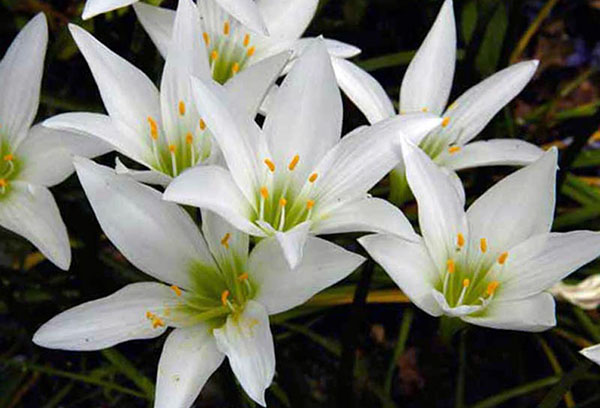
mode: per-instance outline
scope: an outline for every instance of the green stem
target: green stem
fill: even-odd
[[[562,377],[560,376],[553,376],[535,381],[513,388],[504,391],[500,393],[479,402],[471,406],[470,408],[490,408],[495,407],[513,398],[524,395],[555,384],[559,383]]]
[[[104,357],[112,363],[118,370],[121,373],[129,379],[141,390],[145,393],[149,400],[154,398],[155,388],[153,382],[140,372],[137,369],[126,357],[114,349],[107,349],[101,351]]]
[[[384,392],[386,395],[390,395],[391,391],[393,376],[398,360],[404,352],[411,326],[414,314],[413,310],[410,308],[406,308],[403,312],[398,338],[392,359],[388,367],[386,378],[384,384]]]
[[[596,343],[600,343],[600,329],[590,318],[585,311],[575,306],[572,309],[575,316],[580,323],[590,336]]]

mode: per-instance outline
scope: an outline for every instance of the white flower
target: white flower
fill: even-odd
[[[167,59],[163,73],[160,93],[145,74],[109,50],[83,29],[73,25],[69,27],[78,46],[88,63],[96,81],[108,115],[92,113],[69,113],[58,115],[45,121],[43,126],[94,135],[109,143],[119,152],[148,167],[151,171],[137,172],[129,171],[120,163],[116,168],[121,172],[127,173],[144,182],[165,185],[185,169],[214,159],[214,149],[209,130],[194,108],[190,88],[190,76],[210,78],[210,67],[202,54],[205,50],[203,42],[195,40],[201,37],[197,24],[197,11],[191,0],[180,0],[173,35],[172,49]],[[289,54],[282,53],[268,59],[239,75],[226,86],[229,95],[246,115],[253,119],[265,95],[286,64]]]
[[[409,66],[403,79],[400,94],[400,114],[423,111],[432,113],[443,118],[442,127],[433,131],[417,143],[435,162],[447,169],[453,180],[458,181],[454,171],[474,167],[498,165],[526,165],[538,159],[544,151],[522,140],[511,139],[471,142],[495,115],[520,92],[533,76],[539,61],[528,61],[515,64],[493,75],[467,91],[446,109],[446,105],[452,86],[456,57],[456,31],[452,0],[446,0],[433,26]],[[340,86],[357,107],[364,113],[371,124],[395,115],[394,107],[380,84],[369,74],[350,62],[334,58],[334,68]],[[402,163],[395,169],[396,177],[405,177]],[[462,190],[456,182],[457,191]]]
[[[173,181],[165,192],[164,199],[208,209],[221,215],[242,231],[259,237],[275,236],[280,243],[291,266],[297,265],[302,256],[303,244],[309,234],[324,234],[356,231],[395,232],[414,236],[411,226],[399,209],[384,200],[369,197],[366,192],[399,162],[392,143],[404,132],[418,138],[440,124],[440,119],[422,114],[407,115],[358,129],[341,139],[342,103],[326,49],[321,39],[316,41],[303,53],[286,77],[266,118],[262,130],[246,116],[238,114],[235,106],[229,104],[220,86],[211,81],[192,80],[195,102],[220,146],[229,170],[214,166],[195,167]]]
[[[600,365],[600,344],[599,344],[580,350],[580,353],[587,358],[591,360],[595,363]]]
[[[70,266],[71,254],[67,232],[54,199],[47,188],[60,183],[73,172],[72,154],[84,155],[90,157],[108,152],[107,146],[102,142],[46,129],[38,125],[31,127],[38,109],[43,69],[48,37],[47,23],[44,14],[40,13],[25,26],[16,38],[0,62],[0,137],[0,225],[26,238],[57,266],[66,270]]]
[[[504,178],[473,203],[465,214],[462,202],[442,171],[422,150],[411,144],[401,141],[408,181],[418,203],[420,229],[423,237],[420,242],[408,242],[389,235],[373,235],[361,238],[360,242],[415,304],[433,316],[444,315],[458,317],[467,322],[486,327],[532,331],[543,330],[555,325],[554,298],[546,290],[572,272],[600,255],[600,232],[578,231],[566,233],[551,233],[555,201],[555,185],[557,152],[554,148],[532,164]]]
[[[563,282],[556,283],[550,290],[550,293],[554,295],[559,300],[563,300],[571,303],[583,309],[590,310],[596,309],[600,304],[600,274],[590,276],[576,284],[567,284]]]
[[[275,363],[273,339],[270,331],[268,315],[283,312],[303,303],[318,292],[346,277],[363,262],[364,258],[326,241],[316,238],[308,238],[304,258],[298,267],[303,272],[299,275],[288,267],[277,244],[272,241],[262,241],[249,253],[249,237],[209,211],[203,211],[202,235],[184,208],[162,200],[160,192],[85,159],[76,159],[75,165],[81,182],[104,233],[130,262],[144,272],[165,283],[147,282],[130,284],[108,297],[83,304],[60,314],[45,324],[36,332],[33,342],[44,347],[69,350],[97,350],[130,340],[158,337],[170,327],[174,327],[165,344],[159,364],[155,403],[156,408],[190,408],[208,378],[220,365],[226,356],[239,382],[253,400],[265,406],[264,394],[274,375]]]

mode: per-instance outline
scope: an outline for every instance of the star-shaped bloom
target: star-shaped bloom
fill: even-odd
[[[95,78],[108,115],[81,112],[61,114],[45,121],[44,126],[56,129],[73,131],[95,136],[107,142],[124,155],[148,167],[150,171],[130,171],[119,162],[117,169],[143,182],[166,185],[176,176],[187,168],[214,160],[214,145],[206,124],[198,114],[192,101],[189,77],[194,76],[207,79],[211,77],[210,68],[207,61],[201,57],[205,50],[203,42],[195,40],[201,36],[197,24],[197,9],[190,0],[180,0],[173,35],[172,48],[164,67],[160,93],[145,74],[98,42],[92,35],[74,24],[69,27]],[[250,117],[254,117],[267,92],[286,64],[290,55],[285,52],[274,56],[241,73],[227,84],[227,91],[232,100]]]
[[[108,152],[107,146],[102,142],[46,129],[38,125],[31,127],[38,109],[43,69],[48,37],[47,21],[41,12],[29,22],[17,36],[0,62],[0,151],[0,226],[19,234],[30,241],[50,260],[59,267],[66,270],[70,266],[71,254],[67,232],[54,199],[48,188],[60,183],[73,172],[72,153],[91,157]]]
[[[473,203],[465,213],[461,199],[440,168],[420,149],[412,144],[401,141],[408,181],[418,203],[419,224],[423,239],[418,242],[404,241],[390,235],[372,235],[358,240],[417,306],[433,316],[445,315],[459,318],[469,323],[493,328],[529,331],[541,331],[555,325],[554,299],[546,290],[572,272],[600,255],[600,233],[588,231],[561,233],[550,233],[555,205],[555,183],[557,164],[557,151],[553,149],[531,164],[504,178]]]
[[[400,92],[400,114],[422,111],[432,113],[443,118],[442,127],[433,131],[417,143],[434,161],[445,168],[455,183],[458,191],[462,189],[454,171],[481,166],[504,165],[526,165],[538,159],[544,152],[534,145],[518,139],[500,139],[472,142],[494,116],[521,91],[533,76],[539,61],[526,61],[515,64],[491,76],[468,90],[446,108],[452,86],[456,57],[456,29],[452,0],[445,0],[434,24],[410,64],[403,79]],[[392,103],[379,83],[365,71],[350,62],[334,58],[334,68],[340,86],[357,107],[364,113],[371,124],[396,114]],[[393,173],[393,183],[400,188],[406,184],[403,166],[401,162]]]
[[[192,80],[192,86],[197,106],[219,145],[229,170],[214,166],[196,167],[182,174],[171,183],[165,192],[165,199],[214,211],[248,234],[261,237],[275,236],[280,243],[291,266],[297,265],[301,258],[303,245],[308,235],[363,231],[406,233],[408,238],[414,235],[411,226],[400,210],[384,200],[370,197],[366,194],[399,160],[393,149],[393,142],[404,135],[417,139],[438,125],[442,121],[432,115],[418,114],[406,115],[388,120],[371,127],[360,128],[341,139],[342,105],[328,54],[322,40],[318,39],[300,57],[284,80],[261,129],[246,116],[238,114],[236,106],[227,103],[227,98],[220,86],[212,81]]]
[[[59,314],[41,327],[34,336],[34,343],[49,348],[71,350],[99,350],[128,340],[154,338],[164,333],[170,326],[174,328],[166,340],[158,367],[155,408],[187,408],[191,406],[207,380],[227,356],[233,372],[248,395],[260,405],[265,405],[264,391],[271,383],[275,370],[274,344],[269,325],[269,315],[286,311],[300,305],[318,292],[346,277],[363,262],[364,258],[319,238],[308,238],[304,259],[297,267],[303,272],[292,271],[287,265],[276,242],[263,240],[249,252],[249,237],[209,211],[202,211],[202,234],[184,209],[175,204],[162,200],[160,192],[86,159],[76,159],[75,164],[80,180],[104,233],[130,262],[144,272],[165,283],[147,282],[130,284],[110,296],[83,304]]]

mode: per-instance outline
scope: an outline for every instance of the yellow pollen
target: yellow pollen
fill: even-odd
[[[279,205],[282,207],[285,207],[287,203],[287,200],[285,198],[281,198],[279,201]]]
[[[442,122],[442,127],[447,127],[450,121],[450,118],[449,117],[445,117]]]
[[[420,110],[424,113],[428,112],[428,108],[426,107],[425,107]]]
[[[8,183],[6,179],[5,178],[1,178],[0,181],[0,187],[4,188],[8,186]]]
[[[202,131],[204,131],[206,129],[206,125],[204,121],[202,120],[204,119],[200,119],[199,122],[199,126]]]
[[[503,265],[506,261],[508,257],[508,252],[503,252],[498,258],[497,260],[500,265]]]
[[[250,39],[250,35],[248,34],[247,33],[244,37],[243,43],[244,47],[247,47],[249,45]]]
[[[293,171],[297,165],[299,161],[299,155],[295,155],[292,159],[288,166],[288,169],[291,171]]]
[[[14,157],[12,154],[8,154],[3,157],[4,162],[5,161],[13,161]]]
[[[236,62],[232,65],[231,71],[232,69],[232,74],[234,74],[234,75],[238,73],[240,68],[239,64],[240,63]]]
[[[265,199],[267,199],[269,194],[267,187],[264,186],[260,188],[260,195]]]
[[[224,35],[229,35],[230,29],[230,25],[228,21],[227,20],[224,24],[223,31]]]
[[[255,47],[253,46],[251,47],[247,50],[247,56],[250,57],[254,54],[255,50]]]
[[[268,167],[271,172],[274,172],[275,170],[275,164],[268,158],[264,160],[265,165]]]
[[[211,53],[211,57],[210,55],[212,61],[215,61],[218,57],[219,55],[217,51],[215,50],[214,49]]]
[[[486,290],[487,295],[491,296],[492,295],[494,294],[497,289],[499,285],[499,282],[497,281],[493,281],[489,283]]]
[[[469,286],[470,282],[470,280],[468,279],[464,279],[462,283],[463,287],[465,287],[465,288]]]
[[[453,146],[448,149],[448,151],[451,155],[452,154],[459,152],[461,149],[461,147],[459,146]]]
[[[175,153],[176,149],[176,146],[174,144],[170,144],[168,147],[168,148],[171,153]]]
[[[306,204],[307,209],[309,210],[313,208],[315,204],[314,200],[308,200]]]
[[[487,247],[488,249],[487,242],[486,238],[481,238],[480,241],[480,248],[483,253],[487,252]]]
[[[182,116],[184,116],[186,111],[186,107],[184,102],[183,101],[179,101],[178,107],[179,113]]]
[[[210,37],[207,32],[204,32],[203,34],[203,38],[206,45],[208,46],[210,43]]]
[[[309,181],[310,183],[314,183],[318,177],[318,174],[316,173],[312,173],[309,177]]]
[[[457,244],[459,248],[461,248],[463,247],[465,243],[465,239],[462,233],[458,233],[457,238]]]
[[[248,273],[245,273],[241,274],[238,278],[239,281],[244,281],[248,280],[249,276]]]
[[[455,263],[453,259],[448,259],[446,263],[448,273],[451,274],[453,274],[455,271]]]
[[[172,284],[171,289],[175,292],[176,296],[180,297],[182,295],[182,291],[181,290],[178,286],[174,285],[173,286]]]
[[[224,306],[227,305],[228,300],[227,300],[230,293],[228,290],[226,290],[222,292],[221,297],[221,301]]]
[[[157,140],[158,138],[158,129],[156,121],[151,117],[149,116],[147,119],[148,122],[150,127],[151,136],[153,140]]]
[[[156,329],[158,327],[164,327],[165,325],[164,321],[161,319],[156,315],[149,311],[146,314],[146,318],[150,320],[151,320],[152,325],[153,329]]]
[[[188,132],[186,135],[186,142],[189,146],[190,145],[193,143],[193,136],[191,132]]]
[[[228,250],[229,248],[229,240],[231,236],[231,234],[227,232],[221,240],[221,245],[225,246]]]
[[[152,313],[149,311],[146,312],[146,313],[146,318],[148,319],[152,319],[153,315],[154,317],[153,313]]]

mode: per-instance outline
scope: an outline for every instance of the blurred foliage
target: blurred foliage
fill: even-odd
[[[377,266],[359,271],[339,286],[323,292],[303,307],[273,318],[273,328],[277,343],[277,376],[266,397],[270,407],[436,407],[475,408],[506,407],[600,407],[600,370],[578,356],[577,349],[600,342],[600,315],[559,304],[557,329],[537,335],[469,327],[449,342],[439,335],[439,322],[414,308]],[[459,30],[459,58],[453,97],[485,77],[519,59],[536,58],[542,62],[535,78],[522,94],[491,122],[479,138],[517,137],[545,146],[557,145],[561,151],[556,230],[587,229],[600,230],[600,135],[599,127],[600,1],[594,0],[454,0]],[[31,343],[32,332],[56,313],[83,302],[109,294],[127,283],[149,279],[130,265],[104,237],[75,176],[53,190],[72,238],[74,258],[70,272],[58,271],[22,239],[2,230],[0,241],[0,408],[151,407],[157,362],[164,337],[152,341],[130,342],[102,352],[73,353],[41,349]],[[82,23],[82,0],[0,0],[0,54],[6,49],[20,28],[37,12],[44,11],[49,19],[51,33],[39,120],[66,110],[103,111],[100,98],[90,72],[65,28],[70,21],[91,31],[105,44],[158,81],[163,62],[129,7]],[[356,60],[379,80],[396,100],[403,72],[430,27],[442,0],[323,0],[307,35],[321,34],[354,44],[365,50]],[[226,363],[207,384],[196,407],[250,407],[254,405],[240,392]],[[512,169],[492,168],[460,173],[472,200]],[[345,100],[345,131],[365,123],[365,118]],[[352,251],[361,251],[352,236],[331,237]],[[599,261],[578,272],[573,279],[600,272]],[[386,179],[372,193],[386,197],[389,191]],[[413,221],[416,215],[414,202],[403,209]],[[113,153],[100,159],[105,164],[115,163]],[[167,0],[162,4],[173,9],[175,1]]]

